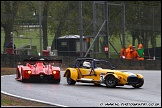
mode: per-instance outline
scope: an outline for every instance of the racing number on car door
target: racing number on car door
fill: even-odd
[[[101,74],[100,77],[100,81],[103,82],[104,80],[104,75]]]

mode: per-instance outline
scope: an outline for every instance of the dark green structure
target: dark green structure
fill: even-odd
[[[79,58],[80,54],[80,36],[78,35],[68,35],[60,37],[56,39],[55,40],[55,48],[58,52],[58,56],[78,56]],[[87,42],[87,37],[85,36],[83,36],[83,40],[82,47],[85,54],[89,46],[89,42]]]

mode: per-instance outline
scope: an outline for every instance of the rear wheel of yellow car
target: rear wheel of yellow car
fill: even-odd
[[[105,78],[105,83],[108,88],[112,88],[116,87],[117,81],[117,79],[112,75],[107,75]]]
[[[143,78],[139,78],[141,79],[138,79],[138,83],[136,84],[131,85],[135,88],[139,88],[142,87],[144,83],[144,79]]]
[[[68,71],[67,74],[67,82],[69,85],[73,85],[77,82],[75,81],[72,79],[71,79],[70,75],[70,71]]]

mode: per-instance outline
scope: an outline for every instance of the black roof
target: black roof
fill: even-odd
[[[95,60],[100,61],[100,60],[94,58],[90,58],[84,57],[82,58],[77,58],[76,61],[81,61],[88,60],[92,60],[97,61]]]
[[[85,60],[93,60],[93,58],[78,58],[76,59],[77,61],[82,60],[80,61]]]

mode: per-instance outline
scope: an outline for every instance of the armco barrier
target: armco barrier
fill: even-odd
[[[146,60],[142,61],[134,60],[129,60],[119,59],[110,58],[106,59],[106,60],[110,61],[115,68],[115,69],[119,69],[130,70],[128,69],[137,70],[161,70],[161,60]],[[23,59],[26,59],[32,57],[39,57],[37,56],[33,56],[29,55],[23,56],[25,55],[17,55],[9,54],[11,55],[5,54],[1,54],[1,67],[10,67],[14,68],[16,67],[18,62],[23,62]],[[61,56],[48,56],[49,59],[62,59],[62,61],[61,68],[64,69],[68,67],[72,67],[74,66],[74,62],[77,57]],[[104,59],[102,58],[97,58],[100,59]]]

